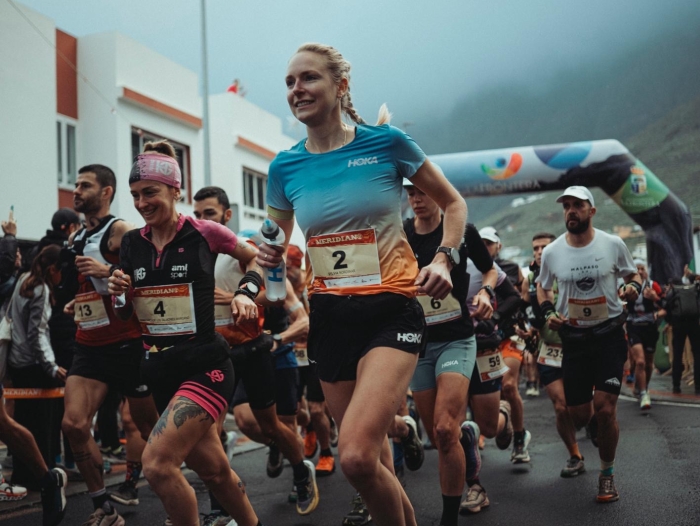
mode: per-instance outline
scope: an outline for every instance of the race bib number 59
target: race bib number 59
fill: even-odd
[[[307,243],[308,253],[314,273],[313,287],[317,289],[323,289],[335,287],[357,287],[381,284],[381,274],[375,229],[365,229],[310,237]]]
[[[168,335],[192,334],[196,332],[196,325],[191,284],[178,284],[180,285],[143,287],[134,290],[134,306],[144,334],[161,336]]]

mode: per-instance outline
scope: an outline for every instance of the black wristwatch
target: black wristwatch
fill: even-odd
[[[492,301],[494,299],[496,295],[494,289],[489,285],[483,285],[480,290],[485,290],[489,296]]]
[[[453,247],[439,246],[436,251],[436,253],[442,253],[446,254],[448,259],[454,268],[459,265],[461,260],[459,253],[457,249]]]
[[[282,338],[281,334],[274,334],[273,333],[272,338],[280,347],[282,344]]]

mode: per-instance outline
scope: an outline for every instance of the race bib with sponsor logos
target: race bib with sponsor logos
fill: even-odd
[[[108,326],[110,322],[104,303],[103,298],[98,292],[89,292],[87,293],[77,294],[75,298],[75,309],[74,320],[81,330],[86,331]]]
[[[303,345],[295,343],[294,347],[294,351],[298,366],[299,367],[304,367],[309,365],[309,361],[306,344]]]
[[[448,322],[462,317],[462,311],[460,303],[451,293],[444,300],[437,300],[425,294],[420,294],[416,297],[423,309],[427,325],[429,326]]]
[[[378,285],[382,283],[375,229],[365,229],[310,237],[307,243],[307,248],[313,271],[313,288],[322,289],[337,287],[356,287]]]
[[[541,340],[539,348],[539,353],[537,363],[540,364],[558,368],[562,367],[563,350],[561,344],[549,344]]]
[[[232,327],[235,325],[230,304],[224,305],[214,305],[215,325],[217,327]]]
[[[589,299],[579,299],[571,298],[568,302],[568,309],[569,319],[572,325],[581,326],[592,325],[596,325],[608,319],[609,315],[606,298],[602,296]]]
[[[175,285],[142,287],[134,289],[134,308],[141,325],[143,334],[159,336],[167,336],[196,333],[196,325],[192,289],[192,283]]]
[[[485,382],[499,378],[505,375],[509,369],[503,359],[501,352],[496,349],[478,353],[476,361],[481,382]]]

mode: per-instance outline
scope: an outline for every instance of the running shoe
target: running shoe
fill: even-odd
[[[362,498],[358,492],[352,500],[353,509],[344,517],[342,524],[344,526],[363,526],[368,524],[372,521],[371,516]]]
[[[513,436],[513,429],[511,415],[511,407],[508,401],[502,400],[500,402],[499,411],[505,415],[506,423],[500,434],[499,432],[495,438],[497,447],[501,450],[506,450],[510,446]]]
[[[125,522],[114,507],[106,503],[103,507],[99,508],[92,513],[88,519],[82,526],[124,526]]]
[[[628,374],[626,377],[626,383],[629,384],[634,384],[635,382],[635,375],[633,374]]]
[[[334,418],[330,418],[330,442],[332,447],[337,447],[339,438],[339,430]]]
[[[419,470],[424,461],[424,452],[423,445],[418,434],[416,421],[412,417],[407,415],[402,417],[408,426],[409,430],[407,436],[401,438],[401,442],[404,448],[404,458],[406,467],[410,470],[413,471]]]
[[[641,394],[640,399],[640,410],[646,411],[651,409],[651,399],[649,393],[645,391]]]
[[[601,503],[607,503],[619,500],[619,494],[615,487],[613,475],[607,476],[599,475],[599,488],[596,500]]]
[[[112,464],[109,459],[103,458],[103,472],[104,474],[108,474],[112,472]]]
[[[593,415],[589,422],[586,426],[586,436],[590,439],[593,446],[597,448],[598,446],[598,426],[597,419],[595,415]]]
[[[529,463],[531,459],[527,448],[529,444],[531,439],[531,435],[530,431],[526,430],[522,444],[515,443],[512,451],[511,458],[511,462],[515,464]]]
[[[295,484],[297,489],[298,498],[297,499],[296,508],[298,515],[307,515],[314,511],[319,504],[320,498],[316,480],[315,468],[312,462],[308,460],[303,460],[304,464],[308,470],[308,474],[305,483],[301,485]]]
[[[282,472],[284,468],[283,457],[281,452],[274,442],[271,442],[269,447],[268,458],[266,468],[267,475],[271,478],[277,478]]]
[[[407,395],[407,408],[409,412],[409,416],[413,419],[416,424],[416,428],[418,437],[422,439],[422,430],[420,424],[420,416],[417,409],[414,399],[411,395]]]
[[[310,459],[314,457],[319,447],[317,436],[315,431],[311,430],[306,432],[306,436],[304,438],[304,454],[305,458]]]
[[[560,474],[564,478],[571,478],[576,477],[578,474],[586,472],[585,471],[584,459],[574,456],[572,456],[566,463]]]
[[[201,526],[235,526],[238,524],[231,517],[227,515],[223,512],[216,512],[208,514],[202,514]]]
[[[319,457],[318,462],[316,466],[316,473],[318,477],[329,476],[335,472],[335,462],[333,456],[323,456],[323,455]]]
[[[238,434],[234,431],[229,431],[225,433],[225,438],[222,443],[225,452],[230,464],[231,464],[233,457],[236,444],[238,438]]]
[[[27,496],[27,490],[25,487],[9,484],[0,474],[0,501],[17,501],[21,500]]]
[[[539,396],[539,390],[535,382],[529,382],[526,391],[526,396],[531,397],[535,397]]]
[[[466,462],[466,475],[465,479],[468,481],[476,479],[479,474],[481,466],[481,457],[478,445],[479,444],[480,430],[477,424],[472,421],[465,421],[461,426],[461,430],[460,443],[464,451]]]
[[[108,448],[104,449],[100,449],[104,460],[108,460],[112,464],[126,464],[126,452],[124,447],[120,445],[117,449]]]
[[[59,468],[54,468],[49,471],[49,476],[51,480],[51,484],[47,486],[42,484],[41,493],[41,502],[43,510],[43,526],[54,526],[59,524],[62,520],[64,516],[67,503],[65,492],[67,484],[67,477],[65,472]]]
[[[139,504],[138,493],[138,489],[134,483],[127,482],[125,481],[114,491],[109,492],[110,499],[123,505],[131,506],[135,506]]]
[[[474,484],[469,488],[467,493],[460,505],[460,515],[466,515],[469,513],[477,513],[491,504],[484,488],[478,484]]]

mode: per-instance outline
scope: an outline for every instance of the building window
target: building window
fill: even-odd
[[[243,170],[244,194],[244,202],[245,206],[258,209],[259,210],[264,210],[266,203],[266,194],[267,176],[263,174],[244,167]]]
[[[189,146],[182,144],[163,136],[134,127],[131,128],[131,139],[132,159],[135,159],[143,150],[144,143],[163,140],[168,140],[175,150],[182,177],[182,182],[181,186],[182,194],[182,200],[191,204],[191,193],[190,189],[191,185],[190,174],[190,153]]]
[[[77,153],[76,126],[75,122],[62,117],[56,121],[57,143],[57,176],[59,186],[68,187],[72,189],[75,183],[77,174]]]

